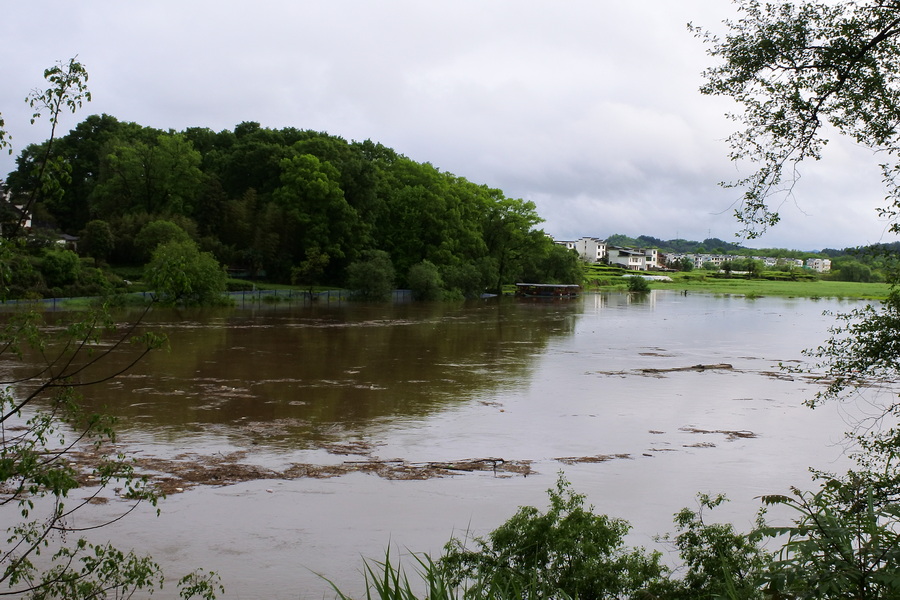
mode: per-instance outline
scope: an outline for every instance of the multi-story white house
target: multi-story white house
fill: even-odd
[[[607,254],[609,263],[621,266],[630,270],[647,270],[647,256],[644,250],[638,250],[613,246],[607,247]]]
[[[606,257],[607,251],[607,245],[605,240],[593,237],[583,237],[574,241],[556,241],[557,244],[563,245],[570,249],[575,250],[583,261],[590,263],[595,263],[600,262]]]
[[[831,263],[830,259],[824,258],[811,258],[806,260],[806,267],[810,269],[814,270],[818,272],[825,272],[831,270]]]

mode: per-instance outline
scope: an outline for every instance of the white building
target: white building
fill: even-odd
[[[811,258],[806,260],[806,267],[821,273],[822,272],[826,272],[831,270],[831,263],[830,259],[824,258]]]
[[[567,246],[567,248],[576,250],[582,260],[589,263],[597,263],[602,261],[607,255],[607,245],[605,241],[601,239],[592,237],[583,237],[575,241],[557,241],[556,243]]]
[[[643,250],[637,250],[626,248],[612,246],[607,248],[607,253],[609,264],[623,267],[630,270],[647,270],[647,265],[646,261],[647,257]]]
[[[605,240],[594,237],[583,237],[574,241],[553,240],[557,244],[562,245],[569,249],[575,250],[583,261],[589,263],[607,262],[611,264],[622,266],[631,270],[656,270],[660,268],[660,255],[658,249],[628,248],[609,246]]]

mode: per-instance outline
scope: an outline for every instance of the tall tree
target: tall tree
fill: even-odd
[[[203,175],[199,168],[202,159],[186,137],[180,134],[167,133],[158,135],[153,142],[136,141],[121,143],[114,143],[103,162],[100,181],[94,191],[92,213],[98,217],[116,215],[137,210],[153,214],[166,214],[191,215],[203,181]]]
[[[295,265],[303,260],[313,248],[320,250],[336,261],[341,261],[356,254],[359,250],[358,243],[359,220],[356,212],[347,202],[339,183],[340,174],[334,166],[309,154],[303,154],[282,160],[281,186],[274,191],[273,200],[282,212],[281,238],[284,250]]]
[[[536,212],[536,208],[533,202],[507,198],[498,190],[494,190],[491,202],[486,210],[483,225],[484,236],[490,261],[491,277],[491,288],[498,294],[504,284],[515,283],[515,279],[520,275],[524,266],[524,260],[535,248],[539,248],[546,236],[542,232],[533,228],[542,221]]]

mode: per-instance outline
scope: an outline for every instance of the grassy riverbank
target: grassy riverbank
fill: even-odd
[[[887,296],[890,288],[886,283],[861,283],[825,280],[775,281],[762,279],[724,278],[709,277],[702,273],[671,273],[672,282],[650,281],[651,289],[668,289],[678,291],[739,295],[750,297],[774,296],[820,298],[832,297],[837,298],[881,300]],[[608,279],[598,290],[625,290],[626,280]]]
[[[802,281],[775,281],[760,279],[714,278],[693,276],[689,274],[676,274],[672,282],[651,282],[652,288],[727,294],[738,294],[748,296],[777,296],[822,298],[827,297],[865,299],[882,299],[888,296],[889,285],[884,283],[862,283],[824,280]]]

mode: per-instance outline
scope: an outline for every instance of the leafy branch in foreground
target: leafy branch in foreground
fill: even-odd
[[[31,119],[32,125],[45,113],[51,126],[51,133],[39,159],[35,161],[33,174],[38,185],[33,188],[25,204],[20,211],[20,219],[8,233],[8,237],[14,237],[20,233],[28,217],[34,209],[37,202],[44,198],[62,196],[63,186],[71,181],[71,166],[61,157],[53,156],[53,148],[60,116],[66,110],[75,113],[84,103],[91,101],[91,94],[87,87],[88,73],[83,64],[74,57],[66,61],[62,61],[44,71],[44,78],[51,85],[46,89],[34,89],[25,100],[33,111]],[[3,129],[4,123],[0,119],[0,149],[9,144]]]
[[[159,497],[128,458],[111,447],[115,441],[114,418],[85,412],[79,392],[119,377],[148,353],[166,344],[165,337],[139,330],[144,314],[130,324],[118,325],[104,307],[73,321],[48,324],[38,312],[27,310],[5,313],[0,331],[0,362],[4,367],[0,382],[0,521],[6,524],[6,539],[0,545],[0,589],[0,595],[34,599],[71,598],[129,598],[139,590],[152,591],[163,586],[163,573],[151,558],[123,552],[107,544],[95,544],[80,535],[109,525],[134,510],[143,501],[155,506]],[[87,71],[74,59],[44,72],[51,88],[33,92],[27,100],[35,111],[32,122],[48,110],[54,133],[60,113],[65,109],[75,110],[91,97],[86,87]],[[128,502],[115,517],[77,527],[75,518],[96,502],[110,500],[102,494],[113,484],[120,486],[119,496]],[[48,177],[48,167],[64,175],[69,166],[51,155],[51,142],[34,168],[41,188],[33,193],[22,215],[28,213],[39,194],[53,193],[55,177]],[[195,572],[181,579],[181,598],[213,598],[220,587],[216,573]],[[11,271],[19,250],[18,240],[0,240],[0,298],[6,298]],[[78,454],[90,454],[91,460],[78,463]],[[7,140],[0,121],[0,147]],[[75,490],[84,492],[86,497],[74,499]]]
[[[850,476],[844,480],[828,479],[817,492],[806,492],[794,489],[791,496],[776,495],[762,497],[765,504],[786,506],[796,512],[797,516],[789,526],[767,526],[760,530],[761,534],[787,539],[764,577],[769,592],[777,597],[855,598],[862,600],[900,597],[900,504],[881,500],[866,477]]]
[[[137,330],[140,319],[126,326],[118,325],[101,309],[70,325],[47,325],[37,312],[14,313],[0,332],[0,356],[12,376],[0,382],[0,514],[9,526],[5,543],[0,549],[0,584],[12,593],[33,598],[80,598],[105,597],[112,591],[125,598],[136,590],[160,587],[164,580],[158,565],[150,559],[80,538],[70,543],[69,537],[109,525],[135,509],[142,502],[157,503],[158,496],[128,458],[110,447],[115,440],[114,419],[84,412],[78,391],[118,377],[149,352],[164,345],[165,338]],[[113,484],[120,488],[119,497],[128,503],[115,517],[83,527],[75,526],[75,516],[100,499]],[[81,452],[97,458],[89,465],[79,464],[74,457]],[[73,499],[75,490],[87,492],[85,498]]]
[[[900,195],[897,189],[900,107],[900,3],[888,0],[825,2],[805,0],[799,2],[736,0],[740,19],[724,22],[727,31],[723,38],[693,25],[688,27],[709,46],[709,54],[721,62],[703,72],[707,82],[700,88],[703,94],[730,97],[743,109],[731,117],[745,127],[729,136],[732,160],[750,163],[756,171],[747,177],[725,185],[746,190],[735,213],[746,237],[756,238],[779,221],[778,206],[771,206],[771,199],[780,197],[779,204],[788,199],[799,176],[798,165],[806,159],[818,160],[828,140],[824,132],[829,129],[853,139],[858,144],[887,154],[882,168],[888,191],[884,215],[896,217],[900,208]]]

